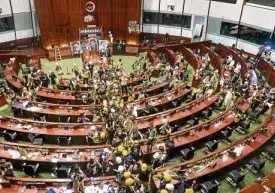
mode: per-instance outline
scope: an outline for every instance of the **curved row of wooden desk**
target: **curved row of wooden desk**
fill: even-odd
[[[49,102],[56,102],[56,100],[61,101],[65,101],[66,103],[75,104],[81,104],[83,100],[82,96],[88,96],[88,92],[86,91],[78,91],[76,94],[74,91],[68,90],[59,90],[47,88],[43,88],[43,86],[36,94],[36,95],[39,99],[40,100],[45,100]],[[144,90],[140,89],[133,92],[136,98],[140,93],[151,94],[157,94],[167,88],[168,88],[169,82],[164,80],[161,80],[151,87]],[[126,101],[127,96],[128,95],[123,95],[123,97]]]
[[[72,182],[71,181],[70,179],[50,179],[32,178],[24,178],[8,177],[3,178],[6,180],[10,180],[13,184],[21,184],[21,186],[11,186],[14,187],[19,188],[20,192],[19,191],[16,193],[22,193],[22,189],[23,190],[26,188],[22,187],[22,183],[24,185],[28,183],[36,183],[41,182],[39,183],[44,183],[48,186],[50,186],[48,188],[52,187],[59,188],[63,187],[67,187],[68,183]],[[85,178],[84,181],[85,185],[90,185],[91,183],[98,184],[96,183],[101,183],[105,181],[111,181],[111,183],[115,180],[115,176],[100,176],[102,177],[90,178]],[[32,193],[38,193],[36,192],[31,191],[34,190],[40,191],[36,189],[30,189],[29,191]],[[44,188],[41,192],[41,193],[45,193],[45,189]],[[67,193],[72,193],[74,192],[69,190],[69,192]],[[5,188],[4,190],[6,191],[10,190]],[[2,193],[1,190],[0,188],[0,193]],[[7,192],[2,192],[5,193]]]
[[[81,112],[81,111],[86,113],[86,115],[92,115],[92,114],[89,109],[90,109],[90,105],[66,105],[62,104],[47,103],[28,101],[26,99],[22,99],[18,98],[17,102],[12,105],[13,108],[18,109],[32,113],[47,114],[47,115],[70,116],[79,116]],[[140,110],[144,108],[146,103],[154,107],[160,107],[164,106],[168,108],[171,106],[172,101],[174,101],[183,98],[189,94],[190,92],[191,94],[192,89],[187,89],[183,83],[182,85],[180,85],[176,88],[160,94],[149,97],[142,99],[136,100],[131,104],[136,106],[137,110]],[[100,108],[100,105],[96,105],[93,107],[97,108]]]
[[[170,134],[169,137],[181,137],[181,139],[174,139],[175,147],[176,148],[186,144],[192,143],[206,137],[218,132],[224,128],[229,125],[235,120],[235,116],[231,113],[233,112],[235,108],[239,108],[244,112],[248,109],[249,105],[248,103],[242,102],[238,100],[233,107],[229,109],[225,112],[218,115],[210,120],[204,122],[190,128]],[[71,146],[70,149],[76,149],[80,150],[94,148],[94,149],[108,147],[108,145],[100,145],[95,147],[91,146]],[[30,146],[33,148],[38,148],[36,149],[45,148],[57,148],[61,146]],[[16,143],[3,142],[0,142],[0,144],[13,145]],[[161,136],[157,138],[159,139],[157,140],[165,140],[167,136]],[[141,146],[141,148],[143,155],[149,154],[144,152],[145,146]],[[142,140],[140,142],[141,144],[146,141]],[[155,150],[153,150],[150,154],[155,152]],[[27,147],[29,146],[25,146],[23,147]],[[22,145],[17,145],[20,146]]]
[[[57,144],[57,138],[61,136],[66,137],[72,137],[71,145],[80,144],[84,145],[88,143],[86,143],[86,136],[89,136],[91,134],[91,130],[94,126],[96,130],[100,131],[105,129],[105,123],[64,123],[42,122],[22,119],[11,117],[1,117],[0,126],[2,131],[6,130],[10,132],[18,132],[22,140],[29,141],[28,137],[29,133],[36,134],[40,135],[40,136],[44,137],[45,141],[52,144]]]
[[[56,149],[48,149],[42,146],[38,149],[39,148],[25,148],[18,146],[4,145],[0,144],[0,158],[8,160],[13,163],[14,168],[20,169],[23,162],[35,163],[39,163],[41,171],[52,172],[52,169],[58,165],[66,165],[71,166],[77,164],[85,171],[87,164],[92,157],[95,161],[99,160],[100,149],[88,148],[89,149],[76,150],[66,149],[68,150]],[[112,154],[110,154],[108,159],[112,159]]]
[[[1,60],[4,61],[8,61],[7,66],[7,67],[4,72],[5,77],[8,83],[15,91],[19,92],[23,89],[23,85],[22,85],[20,80],[17,76],[18,73],[20,69],[20,63],[23,63],[30,59],[33,61],[30,64],[30,66],[34,67],[41,68],[41,66],[40,57],[36,56],[33,56],[30,58],[24,55],[17,55],[16,57],[12,55],[1,55]],[[12,72],[15,72],[14,77],[12,76]],[[13,58],[15,60],[11,61],[13,60],[9,60]]]
[[[178,149],[183,146],[188,144],[188,145],[200,140],[204,138],[206,138],[219,132],[234,123],[236,117],[234,112],[237,109],[242,110],[240,111],[245,112],[249,109],[250,105],[250,104],[244,101],[243,102],[241,97],[240,99],[236,101],[234,105],[229,109],[222,113],[204,122],[200,123],[199,124],[183,130],[172,133],[168,136],[166,136],[170,138],[173,137],[174,146],[172,149],[166,148],[169,154],[170,153],[175,152],[175,149]],[[146,146],[141,146],[141,151],[144,156],[146,156],[150,154],[152,154],[158,151],[156,148],[153,148],[152,151],[148,152],[146,150]],[[160,144],[162,140],[164,142],[167,138],[165,136],[161,136],[157,138]]]
[[[78,143],[77,137],[83,138],[91,133],[90,129],[92,125],[96,125],[101,128],[104,127],[104,123],[84,124],[63,123],[39,122],[28,120],[11,117],[3,117],[0,124],[0,128],[3,130],[18,132],[22,135],[28,135],[28,133],[39,134],[45,136],[52,136],[52,140],[48,139],[50,143],[50,141],[56,143],[56,137],[61,136],[73,136],[73,140]],[[214,95],[209,98],[201,98],[190,104],[185,105],[169,116],[165,117],[157,117],[151,121],[147,120],[145,121],[141,121],[134,123],[134,127],[141,130],[150,127],[152,121],[156,126],[166,123],[166,121],[173,122],[180,122],[180,120],[185,118],[206,108],[210,106],[218,99],[218,95]]]
[[[209,97],[205,96],[197,99],[193,101],[182,106],[171,109],[163,112],[137,118],[134,122],[134,127],[140,130],[150,127],[151,123],[155,125],[156,126],[164,124],[167,121],[171,123],[174,122],[180,121],[180,120],[199,112],[206,108],[211,106],[213,103],[217,101],[219,97],[218,94],[215,94]],[[41,113],[44,109],[42,107]]]
[[[217,44],[219,45],[216,45],[216,51],[220,56],[224,57],[230,55],[232,56],[235,61],[235,63],[237,63],[241,64],[241,75],[243,78],[248,71],[248,67],[245,61],[237,55],[238,54],[231,49],[221,44]]]
[[[250,133],[228,146],[199,158],[194,159],[178,164],[170,165],[172,166],[163,167],[157,170],[159,172],[170,170],[175,170],[175,171],[179,170],[185,172],[185,178],[188,182],[202,177],[211,173],[214,173],[240,161],[255,152],[261,147],[263,146],[273,137],[274,133],[275,123],[271,119],[271,115],[267,120],[260,125]],[[233,158],[228,155],[228,151],[237,151],[237,148],[242,148],[240,155]],[[197,172],[195,168],[204,166],[203,171]],[[156,187],[159,187],[159,180],[155,180]]]
[[[129,87],[133,87],[133,88],[137,85],[138,85],[145,80],[144,79],[143,77],[135,77],[133,78],[127,77],[127,81],[126,79],[127,85]],[[57,86],[59,90],[66,90],[70,89],[70,80],[72,79],[65,78],[61,79],[58,83]],[[83,91],[86,91],[92,88],[91,86],[87,85],[84,84],[83,81],[80,81],[79,85],[79,89]]]

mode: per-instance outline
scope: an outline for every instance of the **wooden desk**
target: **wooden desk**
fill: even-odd
[[[264,187],[262,186],[264,185],[269,188],[275,187],[275,173],[272,173],[268,174],[268,175],[264,177],[265,181],[264,183],[255,183],[251,184],[248,186],[242,189],[241,189],[240,193],[264,193],[266,191]]]
[[[66,150],[59,151],[59,149],[53,150],[55,149],[48,149],[42,146],[42,148],[40,149],[24,148],[16,146],[12,146],[0,145],[0,157],[4,159],[8,160],[13,163],[14,168],[21,169],[22,163],[26,162],[35,163],[39,163],[40,171],[52,172],[53,168],[60,164],[72,166],[70,165],[78,164],[84,171],[86,168],[86,166],[92,156],[94,156],[94,158],[97,162],[99,159],[100,152],[103,149],[83,149],[79,151],[77,150],[70,150],[69,146]],[[48,152],[46,155],[41,154],[41,151]],[[112,155],[110,154],[108,159],[112,159]],[[67,157],[63,157],[64,154]],[[15,157],[12,155],[16,155]]]
[[[171,50],[175,53],[178,52],[182,53],[185,59],[186,59],[193,69],[194,73],[194,75],[199,66],[199,61],[196,57],[192,52],[191,50],[186,47],[182,46],[181,48],[173,48],[169,50]],[[197,79],[193,78],[192,87],[198,87],[200,82],[200,80],[195,80]],[[171,53],[168,55],[171,55],[175,57],[175,55],[169,51]],[[167,48],[166,48],[167,50],[169,49]]]
[[[4,141],[0,141],[0,145],[5,146],[5,145],[8,146],[24,148],[33,149],[46,149],[52,152],[65,152],[68,150],[68,146],[50,145],[44,145],[38,146],[40,145],[35,145],[19,143]],[[111,147],[110,145],[94,145],[90,146],[81,145],[77,146],[69,146],[69,149],[72,150],[77,151],[75,150],[83,151],[88,150],[92,150],[96,151]]]
[[[33,115],[36,114],[44,116],[45,115],[46,116],[46,120],[52,122],[59,122],[59,117],[64,116],[68,117],[68,116],[72,117],[70,122],[77,122],[77,120],[80,116],[81,112],[84,112],[86,116],[90,117],[94,114],[90,111],[90,106],[88,105],[80,105],[82,106],[74,105],[62,105],[50,103],[32,102],[24,100],[18,100],[17,102],[12,105],[12,107],[14,111],[19,110],[23,111],[24,115],[25,116],[29,118],[33,118]],[[99,108],[101,107],[97,105],[96,107],[95,105],[95,109]]]
[[[5,106],[3,105],[7,104],[7,102],[4,94],[2,93],[0,93],[0,107]]]
[[[239,63],[241,66],[241,75],[243,78],[248,71],[248,68],[246,64],[237,54],[237,53],[225,46],[221,44],[218,44],[217,47],[217,52],[220,56],[224,57],[229,55],[233,55],[232,56],[235,61],[235,63]]]
[[[274,133],[275,124],[271,120],[270,116],[268,119],[250,133],[228,146],[199,158],[198,158],[178,164],[172,165],[158,169],[157,171],[160,172],[167,171],[165,170],[179,168],[185,170],[185,180],[191,181],[209,174],[211,174],[231,165],[245,158],[253,153],[271,139]],[[235,158],[230,157],[226,156],[227,154],[228,151],[240,146],[245,140],[249,140],[250,142],[245,144],[242,150],[240,155]],[[210,163],[210,160],[215,161],[217,166],[211,167],[207,166],[204,170],[198,173],[194,170],[194,166],[198,165],[199,166],[203,166],[205,163],[208,164]],[[264,126],[267,130],[268,135],[262,134],[261,130]],[[251,141],[252,137],[256,137],[255,133],[257,135],[256,139]]]
[[[223,129],[227,127],[235,121],[235,114],[232,114],[232,110],[233,111],[237,108],[241,109],[244,112],[246,112],[250,106],[250,104],[246,102],[241,102],[240,98],[231,108],[211,119],[194,126],[184,130],[175,132],[170,134],[168,137],[174,137],[173,142],[174,140],[174,148],[172,149],[166,148],[169,154],[175,152],[174,150],[185,145],[190,144],[191,144],[202,139],[210,136],[219,132]],[[144,156],[151,155],[158,151],[154,146],[152,150],[148,153],[145,145],[141,147],[141,151]],[[166,138],[162,136],[158,138],[158,139],[162,141]]]
[[[136,77],[132,79],[133,78],[128,77],[126,81],[128,86],[129,87],[131,88],[137,85],[138,85],[144,81],[144,78],[142,77]],[[64,79],[61,79],[58,83],[58,85],[57,85],[60,90],[66,90],[70,88],[69,84],[70,80],[71,79],[62,78]],[[80,85],[80,90],[83,91],[91,89],[91,86],[87,85],[84,84],[83,81],[80,81],[79,87]]]
[[[134,101],[133,104],[137,106],[137,110],[140,110],[145,108],[145,103],[148,102],[148,104],[154,107],[158,107],[165,106],[169,108],[168,105],[171,106],[172,105],[169,105],[173,101],[184,98],[186,96],[192,92],[192,88],[190,89],[186,89],[184,84],[183,84],[181,85],[180,85],[176,88],[172,90],[156,95],[142,99]]]
[[[27,56],[23,56],[19,55],[21,56],[8,56],[11,58],[15,58],[14,62],[10,60],[7,65],[7,67],[4,72],[5,76],[6,79],[8,83],[12,88],[14,90],[18,92],[21,92],[23,88],[23,86],[20,79],[17,75],[20,69],[19,63],[24,63],[28,60],[32,60],[32,63],[31,61],[30,66],[35,67],[40,69],[41,68],[41,64],[40,57],[36,56],[31,56],[33,57],[29,58]],[[16,76],[13,80],[12,76],[12,72],[14,72]]]
[[[275,71],[272,66],[268,63],[262,58],[261,58],[258,64],[258,68],[264,76],[266,80],[273,89],[275,86]]]
[[[23,85],[22,85],[20,80],[17,76],[14,80],[12,77],[10,66],[9,68],[8,65],[4,72],[6,80],[7,80],[7,82],[12,89],[17,92],[21,92],[23,88]]]
[[[47,115],[47,121],[55,122],[59,122],[58,116],[71,116],[71,122],[76,122],[78,117],[79,117],[81,112],[85,112],[86,115],[89,116],[93,115],[90,110],[90,105],[65,105],[49,103],[35,102],[30,102],[23,99],[18,99],[12,106],[15,110],[19,109],[25,112],[25,116],[32,118],[34,113],[40,114]],[[146,102],[155,107],[161,107],[165,106],[167,108],[171,108],[172,101],[180,99],[191,93],[192,89],[185,89],[185,85],[182,85],[177,88],[167,92],[154,96],[138,100],[133,103],[137,106],[137,110],[140,110],[144,108]],[[95,108],[100,108],[100,106],[96,104]]]
[[[47,88],[43,88],[43,86],[36,94],[36,96],[42,98],[40,99],[45,99],[49,102],[56,102],[56,100],[64,101],[64,100],[72,104],[81,104],[82,102],[82,97],[81,99],[80,95],[88,95],[88,92],[86,91],[81,91],[77,92],[77,96],[78,94],[77,100],[74,95],[75,95],[73,91],[67,90],[59,90]],[[161,83],[155,85],[145,90],[145,93],[157,93],[162,89],[168,86],[169,84],[169,82],[165,81],[161,81]],[[134,94],[136,97],[144,90],[136,90],[135,92],[134,90]],[[126,99],[127,98],[126,94],[125,96],[122,96]]]
[[[39,122],[21,119],[10,117],[5,117],[1,120],[0,127],[3,130],[16,131],[21,133],[21,137],[23,137],[28,141],[27,137],[30,132],[34,134],[39,134],[43,136],[52,136],[47,138],[47,143],[51,143],[56,144],[56,140],[58,136],[73,136],[72,141],[72,145],[73,145],[85,142],[85,137],[90,134],[90,129],[89,129],[92,125],[96,125],[97,127],[102,128],[104,123],[84,124],[63,123]],[[173,109],[173,111],[177,111],[166,119],[172,122],[179,121],[184,118],[198,112],[203,109],[208,107],[214,103],[218,98],[217,94],[208,99],[202,100],[203,99],[197,100],[193,103],[189,104],[179,108]],[[134,122],[134,127],[141,130],[150,127],[150,121],[144,119],[135,123]],[[166,121],[161,117],[158,116],[151,120],[156,126],[164,124]],[[17,121],[21,124],[16,124]]]
[[[32,178],[25,178],[9,177],[5,177],[5,179],[12,181],[13,184],[21,184],[30,183],[41,182],[46,184],[47,185],[57,187],[63,185],[67,186],[66,185],[71,182],[71,179],[50,179]],[[113,181],[115,178],[115,176],[100,176],[102,177],[92,178],[94,180],[92,181],[91,180],[91,178],[86,178],[84,179],[85,185],[89,185],[93,182],[93,183],[98,182],[100,183],[102,181]]]
[[[168,121],[170,123],[179,121],[189,116],[197,113],[206,108],[211,106],[214,102],[218,100],[218,95],[214,95],[210,97],[203,97],[187,104],[170,110],[155,114],[143,117],[138,117],[135,122],[135,127],[138,129],[142,129],[149,128],[152,122],[155,126],[162,125]]]
[[[68,59],[73,57],[72,54],[71,47],[69,46],[65,46],[67,47],[59,47],[59,48],[61,55],[62,59]],[[46,49],[47,53],[46,52],[48,60],[51,61],[55,61],[55,49],[53,48],[49,48],[51,49]]]
[[[0,130],[2,131],[6,130],[11,131],[15,131],[20,133],[20,138],[29,141],[28,136],[29,133],[38,134],[44,137],[44,143],[57,144],[57,137],[62,136],[72,137],[71,144],[74,145],[86,145],[86,136],[91,134],[91,126],[95,126],[98,131],[105,129],[105,123],[85,123],[81,124],[71,123],[60,123],[44,122],[34,121],[5,116],[1,119],[0,126]]]
[[[147,52],[147,58],[148,56],[150,63],[151,61],[151,65],[155,67],[152,73],[152,77],[156,77],[155,78],[159,77],[159,72],[161,68],[161,66],[156,66],[157,64],[161,62],[157,55],[154,51],[149,51],[151,52]]]

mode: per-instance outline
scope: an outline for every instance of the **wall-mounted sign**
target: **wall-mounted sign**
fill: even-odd
[[[86,11],[90,13],[94,12],[96,7],[94,3],[95,2],[89,1],[88,1],[85,6]]]
[[[101,34],[102,32],[102,28],[100,27],[94,27],[90,28],[81,28],[80,27],[79,32],[81,35],[96,34]]]

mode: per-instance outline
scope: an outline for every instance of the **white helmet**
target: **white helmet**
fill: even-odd
[[[121,162],[122,164],[122,158],[120,157],[116,157],[116,161],[115,159],[116,163],[120,164]]]
[[[104,148],[103,151],[104,153],[109,154],[110,152],[111,151],[107,148]]]
[[[160,155],[157,151],[153,156],[154,159],[159,159],[160,157]]]
[[[122,173],[124,170],[124,166],[123,165],[119,165],[118,170],[119,173]]]
[[[174,189],[174,185],[171,183],[167,183],[169,184],[166,184],[165,188],[170,191],[173,191]]]

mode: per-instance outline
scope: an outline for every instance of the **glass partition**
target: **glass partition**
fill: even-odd
[[[237,37],[242,40],[250,42],[255,44],[262,45],[266,43],[271,40],[270,39],[272,34],[273,33],[259,29],[254,28],[243,25],[240,25],[240,27],[238,30],[238,24],[231,23],[227,22],[221,22],[221,25],[220,34],[223,35],[237,38]],[[239,29],[239,33],[238,31]]]
[[[165,25],[174,26],[181,27],[182,23],[182,15],[170,14],[164,13],[160,13],[159,24],[161,25]]]
[[[231,23],[227,22],[221,22],[221,25],[220,34],[223,35],[234,37],[237,37],[238,33],[238,24]]]
[[[143,12],[143,23],[146,24],[158,24],[158,13],[156,12]]]
[[[260,45],[262,45],[266,43],[271,40],[270,39],[272,34],[273,33],[265,31],[249,27],[241,25],[240,28],[239,34],[239,38],[246,41]]]
[[[0,32],[2,32],[14,30],[14,23],[12,15],[11,17],[8,17],[0,18]]]
[[[258,4],[266,6],[275,7],[275,1],[273,0],[248,0],[245,2],[251,3]]]
[[[184,15],[183,18],[183,26],[182,27],[190,29],[191,28],[191,24],[192,16],[186,15]]]

